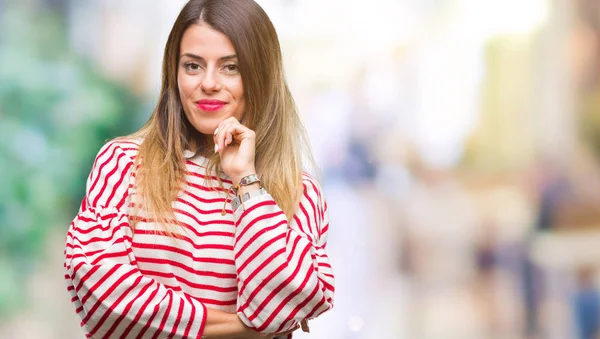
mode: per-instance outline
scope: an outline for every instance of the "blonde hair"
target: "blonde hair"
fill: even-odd
[[[160,98],[152,115],[146,124],[130,137],[143,138],[136,162],[136,194],[143,202],[144,210],[148,211],[161,222],[173,224],[175,220],[172,208],[172,203],[185,182],[185,160],[184,150],[197,145],[197,153],[212,149],[212,138],[204,138],[191,126],[184,113],[178,90],[177,77],[181,38],[186,29],[192,25],[202,22],[223,33],[230,39],[237,53],[246,102],[243,124],[256,132],[256,149],[255,166],[263,185],[284,212],[289,221],[293,217],[302,193],[303,162],[316,168],[306,134],[284,76],[280,45],[273,25],[261,7],[252,0],[191,0],[182,9],[170,33],[164,53]],[[207,172],[220,171],[219,154],[207,155],[209,161]],[[218,184],[224,186],[219,177]]]

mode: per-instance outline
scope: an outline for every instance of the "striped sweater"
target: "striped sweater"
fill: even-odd
[[[172,205],[178,222],[184,226],[170,227],[179,235],[177,239],[167,234],[163,228],[149,218],[143,218],[132,227],[130,217],[133,213],[135,171],[134,163],[141,140],[116,140],[108,143],[99,151],[88,179],[86,193],[78,213],[70,225],[66,238],[65,263],[67,288],[87,338],[200,338],[204,330],[207,308],[236,313],[246,325],[264,333],[276,333],[293,328],[302,320],[314,318],[331,308],[334,289],[334,278],[325,249],[328,229],[327,206],[317,182],[307,175],[303,175],[304,193],[297,212],[290,222],[269,194],[253,197],[233,212],[228,202],[225,216],[220,213],[226,201],[226,192],[220,188],[216,189],[205,183],[207,159],[200,156],[186,160],[185,185]],[[226,190],[231,185],[226,176],[221,173]]]

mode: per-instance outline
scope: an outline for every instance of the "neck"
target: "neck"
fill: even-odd
[[[191,135],[188,142],[190,151],[208,158],[212,154],[214,147],[214,143],[213,139],[211,135],[202,134],[194,130],[196,132]]]

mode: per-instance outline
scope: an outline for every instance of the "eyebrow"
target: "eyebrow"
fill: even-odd
[[[202,60],[204,61],[204,58],[198,55],[197,55],[190,53],[185,53],[181,55],[180,58],[185,56],[189,57],[193,59]],[[234,59],[238,58],[237,57],[236,53],[231,55],[224,56],[220,58],[219,57],[219,61],[226,61]]]

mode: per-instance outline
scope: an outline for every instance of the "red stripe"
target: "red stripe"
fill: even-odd
[[[305,234],[309,234],[308,233],[304,228],[304,227],[297,214],[296,213],[293,217],[294,220],[300,231]]]
[[[316,223],[320,222],[317,214],[321,215],[318,212],[319,209],[315,207],[315,204],[308,194],[308,192],[305,192],[305,195],[309,201],[313,209],[314,219]],[[313,181],[309,181],[309,182],[312,187],[313,191],[316,195],[317,201],[321,201],[321,197],[320,192]]]
[[[125,156],[124,152],[118,155],[117,155],[115,160],[115,154],[118,148],[114,148],[112,153],[108,159],[99,166],[98,170],[94,170],[95,180],[91,187],[88,191],[88,201],[90,197],[89,195],[94,193],[97,184],[101,178],[103,180],[102,185],[98,193],[95,194],[95,198],[90,205],[97,206],[98,198],[103,195],[104,190],[107,186],[108,180],[118,169],[119,162],[121,157]],[[108,164],[115,165],[108,171],[104,169]]]
[[[194,304],[188,296],[189,295],[185,295],[186,299],[188,302],[191,308],[191,314],[189,318],[186,319],[188,319],[188,323],[185,329],[183,336],[185,338],[187,338],[189,335],[190,330],[192,325],[195,318],[196,310],[196,308]]]
[[[237,304],[237,300],[236,299],[228,300],[220,300],[208,298],[194,297],[194,299],[201,303],[213,305],[226,307],[229,306],[233,306]]]
[[[235,247],[241,238],[242,240],[247,231],[252,228],[252,226],[261,221],[270,219],[274,219],[279,216],[285,216],[283,212],[279,211],[274,213],[266,214],[259,215],[259,216],[251,220],[248,224],[244,226],[243,230],[235,237],[236,241],[235,241],[234,245]],[[261,225],[260,225],[261,228],[265,226]],[[238,221],[241,220],[241,216]],[[286,221],[285,218],[284,221]]]
[[[142,248],[147,249],[168,251],[174,253],[180,254],[185,256],[195,262],[217,263],[218,264],[234,265],[236,263],[230,259],[220,258],[206,257],[200,258],[196,257],[189,251],[181,249],[177,247],[166,245],[159,244],[155,244],[135,243],[137,248]]]
[[[96,265],[100,264],[101,261],[111,258],[122,258],[127,256],[127,251],[126,250],[122,251],[109,253],[106,253],[99,256],[93,261],[91,263],[92,265]],[[130,261],[129,265],[134,265],[135,263]]]
[[[220,286],[197,283],[188,280],[180,276],[176,275],[171,272],[162,272],[150,270],[140,270],[141,273],[145,275],[151,275],[159,277],[164,278],[174,279],[181,283],[183,283],[193,288],[200,289],[204,291],[212,291],[226,293],[237,292],[237,286],[224,287]]]
[[[83,257],[84,258],[91,257],[106,250],[105,248],[97,249],[99,250],[88,251],[84,251],[84,248],[79,245],[66,244],[67,249],[68,248],[72,248],[73,250],[77,250],[77,254],[71,255],[67,255],[66,258],[79,258]],[[119,244],[124,242],[126,237],[121,237],[111,244],[114,245]],[[131,241],[132,240],[128,237],[127,237],[129,241]]]
[[[206,203],[208,204],[211,203],[223,204],[224,203],[226,199],[223,197],[209,199],[207,198],[202,198],[199,196],[190,192],[189,190],[183,190],[184,195],[190,196],[190,197],[199,202]],[[227,199],[228,202],[230,202],[230,199]]]
[[[323,236],[324,233],[325,235],[328,231],[329,227],[329,223],[326,224],[326,225],[321,228],[321,232],[320,236]]]
[[[203,314],[201,322],[201,324],[197,337],[201,337],[204,332],[206,323],[207,321],[207,315],[208,311],[206,306],[203,304],[201,304],[203,309]]]
[[[94,328],[89,334],[94,335],[102,326],[112,313],[119,316],[113,321],[111,326],[103,337],[106,338],[111,338],[111,335],[125,317],[131,308],[133,302],[140,297],[140,293],[133,298],[129,298],[130,300],[126,305],[123,312],[117,313],[115,309],[120,304],[125,300],[129,293],[131,293],[140,283],[142,279],[142,276],[138,276],[133,283],[128,287],[126,291],[119,296],[115,302],[111,304],[98,322]]]
[[[257,232],[249,239],[245,243],[235,254],[235,259],[241,257],[245,250],[252,244],[260,237],[266,233],[277,233],[272,231],[276,230],[281,225],[287,222],[284,220],[272,226],[266,227],[261,229]],[[280,234],[276,237],[279,237],[286,233],[282,232],[276,232]],[[269,234],[267,238],[273,238],[273,234]],[[251,227],[251,224],[246,227]],[[258,220],[256,218],[253,222]]]
[[[177,333],[179,324],[183,315],[183,309],[184,305],[183,300],[180,300],[179,308],[178,310],[176,319],[172,330],[170,334],[172,336],[176,334]]]
[[[203,179],[209,178],[212,180],[216,181],[219,179],[215,176],[207,176],[197,172],[187,171],[185,171],[185,174],[190,176],[197,177]],[[221,180],[223,183],[232,184],[232,180],[222,179]],[[197,167],[205,168],[205,167],[195,164],[193,164],[199,166]]]
[[[201,270],[197,270],[182,263],[181,262],[168,259],[139,257],[136,260],[140,263],[160,264],[168,266],[178,267],[192,274],[200,276],[212,277],[222,279],[236,279],[236,274],[230,273],[222,273],[211,271]]]
[[[164,300],[164,296],[163,298],[160,302],[155,305],[151,314],[151,315],[142,329],[136,338],[137,339],[143,338],[143,336],[145,333],[150,327],[155,317],[158,313],[160,304]],[[160,289],[160,285],[156,284],[155,292],[153,292],[153,294],[152,299],[156,298],[155,297],[155,295]],[[144,310],[147,306],[147,304],[144,304]],[[152,300],[151,299],[149,297],[148,301]]]
[[[102,164],[99,166],[103,167],[104,164],[109,162],[112,158],[113,157],[115,152],[116,152],[116,148],[117,147],[113,148],[114,144],[106,144],[104,150],[101,150],[95,159],[92,168],[89,178],[91,179],[92,178],[94,173],[101,172],[98,170],[97,172],[96,170],[98,163],[102,157],[112,148],[112,152],[111,156]],[[97,177],[90,189],[90,191],[94,188],[98,179]]]
[[[196,250],[207,250],[211,249],[218,250],[233,251],[233,245],[229,244],[214,244],[210,243],[206,244],[197,244],[198,240],[194,241],[189,237],[181,235],[177,240],[185,241]],[[142,235],[140,234],[149,235],[153,235],[151,236],[157,235],[155,231],[141,230],[136,230],[136,235]],[[233,236],[229,235],[225,237],[224,242],[229,242],[232,237]],[[165,231],[164,233],[159,235],[169,238],[169,241],[173,239],[167,235]],[[140,244],[146,244],[142,242],[134,242],[133,245],[134,247]]]
[[[98,266],[94,266],[82,277],[80,278],[79,282],[74,290],[78,293],[85,283],[100,267]],[[85,263],[83,262],[79,262],[73,270],[72,277],[70,278],[74,281],[77,272],[81,266],[85,265]]]
[[[247,308],[248,308],[251,303],[258,293],[270,282],[286,268],[286,263],[281,263],[278,267],[269,274],[265,279],[261,280],[260,284],[255,288],[253,290],[246,300],[245,304],[238,307],[238,312],[243,312]],[[249,284],[245,283],[244,287]],[[238,295],[241,296],[241,294]]]
[[[245,304],[243,306],[239,307],[238,311],[242,311],[246,309],[254,298],[268,283],[272,282],[275,278],[281,271],[287,267],[290,260],[286,260],[272,272],[269,276],[262,280],[260,284],[256,287],[248,297]],[[300,238],[298,236],[294,241],[291,254],[295,251],[296,246],[299,242]],[[255,270],[251,275],[257,271]]]
[[[234,234],[233,232],[216,231],[212,231],[198,232],[195,234],[201,237],[206,237],[213,236],[222,237],[233,238]],[[147,230],[136,228],[135,233],[135,234],[156,235],[163,236],[169,239],[173,239],[172,238],[166,231],[156,230]]]
[[[244,281],[247,282],[253,281],[253,280],[258,274],[261,271],[270,263],[276,258],[281,255],[285,254],[285,250],[286,249],[282,248],[277,251],[271,254],[272,255],[264,260],[263,260],[262,264],[257,267],[251,274],[244,278]],[[248,283],[244,283],[240,289],[238,293],[238,295],[242,295]],[[271,277],[270,276],[262,280],[263,282],[265,281],[269,281]],[[274,272],[270,274],[274,276]]]
[[[291,329],[294,325],[295,327],[298,322],[294,321],[285,321],[287,322],[283,322],[278,329],[273,332],[275,333],[279,333],[284,331],[284,327],[287,330]],[[287,336],[286,337],[287,339]]]
[[[124,139],[118,138],[112,140],[111,143],[116,144],[122,144],[130,146],[134,146],[132,148],[128,148],[128,149],[137,150],[139,149],[140,144],[135,141],[131,141]]]
[[[318,225],[317,210],[315,206],[315,204],[313,200],[308,193],[308,192],[307,188],[304,192],[304,196],[309,203],[312,209],[313,215],[313,219],[312,219],[315,226],[315,227]],[[312,233],[316,235],[318,233],[314,233],[317,231],[311,229]],[[308,216],[307,214],[307,218],[308,220]],[[309,221],[309,225],[311,224]],[[314,190],[314,185],[313,188]]]
[[[292,300],[303,291],[307,284],[314,271],[311,266],[309,270],[304,279],[298,288],[281,301],[275,309],[263,323],[258,329],[258,331],[262,331],[270,325],[276,315],[279,315],[284,306]],[[319,289],[316,284],[312,292],[309,297],[304,300],[303,303],[307,303],[315,296]],[[289,316],[286,321],[290,319]]]
[[[161,322],[155,333],[152,338],[155,339],[163,332],[164,328],[165,325],[170,315],[171,310],[172,306],[173,296],[173,291],[171,290],[167,290],[167,292],[163,298],[159,303],[160,305],[164,299],[168,297],[169,302],[168,303],[167,309],[166,309]]]
[[[76,219],[81,221],[84,222],[97,222],[98,219],[103,220],[108,220],[118,216],[118,213],[114,212],[106,214],[101,214],[95,211],[95,208],[91,207],[90,208],[90,209],[85,212],[94,214],[94,218],[88,218],[83,215],[79,214],[78,215]],[[88,233],[91,231],[88,229],[78,230],[81,233]]]
[[[85,324],[89,321],[96,311],[114,291],[118,286],[120,284],[128,278],[135,273],[135,270],[131,270],[120,277],[103,295],[99,297],[96,303],[91,307],[82,321],[83,324]],[[91,297],[108,278],[120,267],[114,265],[101,279],[90,289],[90,293],[83,298],[82,299],[82,304],[85,305],[87,299]]]
[[[225,225],[234,225],[234,222],[231,220],[218,220],[200,221],[197,217],[186,211],[179,209],[175,208],[172,210],[176,213],[176,217],[178,215],[184,215],[190,218],[195,221],[197,225],[201,226],[218,224]],[[216,210],[206,211],[212,214],[221,213],[222,209],[214,209]],[[179,220],[182,218],[176,218]]]
[[[117,190],[121,187],[123,182],[125,178],[128,174],[130,169],[133,164],[132,162],[129,162],[122,171],[119,179],[112,189],[111,193],[107,199],[105,203],[105,206],[111,206],[111,202]],[[128,195],[128,191],[126,190],[123,194],[122,198],[116,206],[118,210],[119,209]]]
[[[249,214],[255,210],[262,207],[269,206],[276,206],[276,202],[273,200],[267,200],[256,204],[248,208],[243,212],[242,213],[239,218],[236,222],[236,227],[238,227],[241,221]],[[284,214],[282,210],[280,214]]]
[[[327,302],[323,299],[321,299],[321,301],[307,314],[305,318],[308,319],[312,318],[316,315],[318,315],[316,313],[322,305],[326,303]],[[327,308],[328,309],[332,308],[331,307],[331,304],[329,304]],[[322,313],[321,311],[319,314]]]
[[[188,186],[196,188],[202,191],[210,192],[214,192],[227,193],[227,190],[220,187],[219,186],[215,187],[209,187],[194,183],[188,182],[187,183]]]
[[[233,232],[213,231],[204,232],[200,232],[194,227],[180,220],[177,220],[178,226],[182,227],[187,230],[194,233],[198,237],[206,236],[221,235],[225,235],[233,237],[234,233]],[[136,220],[146,223],[156,223],[157,221],[153,218],[147,218],[137,217]],[[154,234],[168,236],[167,232],[156,230]],[[207,224],[215,224],[214,222],[210,222]],[[136,233],[139,231],[136,227]]]
[[[302,260],[306,255],[310,247],[305,247],[299,258],[299,261],[297,265],[291,275],[286,278],[277,288],[273,289],[269,295],[264,299],[254,312],[249,318],[250,321],[254,320],[271,301],[277,294],[293,281],[293,280],[298,273],[300,269]]]
[[[196,207],[196,205],[189,202],[181,198],[177,198],[177,202],[184,204],[194,209],[194,211],[198,213],[198,214],[207,215],[214,215],[218,214],[222,212],[222,208],[215,209],[209,210],[199,209],[201,208]],[[231,220],[222,220],[224,224],[229,224],[234,225],[233,221]],[[233,212],[229,209],[225,209],[227,213],[231,214]],[[182,214],[190,216],[189,211]],[[223,200],[220,204],[223,204],[225,201],[225,199],[220,199]],[[197,220],[197,218],[193,216],[190,217],[195,218],[193,219]],[[216,221],[222,221],[220,220],[213,220]],[[230,202],[230,199],[228,199],[228,202]],[[175,210],[178,211],[183,211],[181,210]]]
[[[115,225],[111,231],[111,235],[103,238],[101,237],[93,237],[87,240],[82,240],[77,236],[73,236],[74,243],[76,239],[78,244],[84,246],[97,242],[108,242],[114,238],[116,232],[120,231],[122,227],[129,227],[127,226],[121,226],[117,225],[116,227]]]
[[[255,260],[264,250],[279,240],[281,240],[286,236],[283,234],[279,234],[279,235],[273,238],[266,242],[249,256],[239,268],[238,271],[240,273],[244,271],[245,267]],[[283,248],[285,247],[281,247],[279,248]]]
[[[306,225],[308,229],[309,232],[308,233],[304,232],[309,236],[310,239],[314,238],[313,234],[316,234],[313,229],[312,224],[309,217],[308,213],[304,207],[302,203],[300,203],[299,206],[300,209],[304,215],[306,220]]]
[[[148,305],[155,297],[158,291],[158,286],[149,296],[145,298],[145,302],[139,310],[134,318],[130,323],[121,336],[120,339],[126,338],[127,336],[133,328],[139,321],[143,313],[145,312]],[[139,299],[146,291],[151,285],[155,285],[153,281],[150,281],[140,292],[136,298],[132,300],[128,307],[130,308],[133,303],[133,301]],[[126,315],[129,311],[128,308],[122,315]]]

